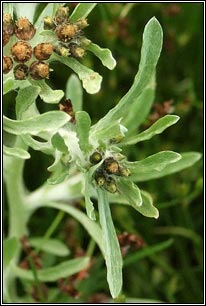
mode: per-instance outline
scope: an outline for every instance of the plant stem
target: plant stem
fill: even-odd
[[[47,230],[43,237],[43,239],[41,243],[38,247],[37,249],[36,247],[36,252],[38,253],[41,248],[41,247],[48,238],[50,238],[53,233],[63,218],[65,214],[65,212],[63,211],[59,211],[52,223]]]
[[[13,237],[17,237],[18,240],[27,233],[27,224],[30,214],[27,208],[25,200],[25,189],[23,181],[23,176],[24,160],[22,159],[10,156],[4,156],[4,163],[5,167],[4,176],[7,194],[7,198],[9,210],[9,219],[8,238]],[[13,275],[9,270],[7,273],[6,281],[4,285],[10,299],[15,299],[16,294],[14,289],[16,288],[14,283],[15,279]],[[23,142],[19,136],[16,142],[16,146],[25,150],[28,148]],[[16,256],[12,259],[13,263],[17,264],[20,257],[21,247],[19,243],[19,247],[16,253]]]
[[[91,258],[95,248],[96,244],[95,240],[94,239],[90,239],[90,241],[87,249],[86,256],[86,257],[90,257]]]
[[[9,222],[8,237],[15,237],[19,238],[25,234],[26,234],[26,225],[29,217],[29,213],[26,206],[25,199],[25,189],[23,181],[23,174],[24,160],[14,157],[6,157],[5,159],[7,168],[5,171],[5,180],[7,193],[7,197],[9,209]],[[19,138],[16,143],[18,147],[25,149],[25,145]]]

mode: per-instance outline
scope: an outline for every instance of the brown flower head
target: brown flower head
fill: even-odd
[[[22,41],[18,41],[12,46],[11,51],[13,57],[16,62],[25,63],[23,62],[29,61],[32,55],[32,48],[29,43]]]
[[[29,40],[35,35],[36,29],[34,27],[27,18],[19,18],[16,22],[15,30],[15,34],[19,39],[28,41]]]
[[[14,72],[14,76],[16,80],[25,80],[27,78],[29,70],[28,66],[24,64],[20,64],[16,66],[15,65]]]
[[[3,56],[3,73],[6,74],[11,70],[13,66],[13,62],[11,58],[12,57],[7,56]]]
[[[49,77],[49,65],[46,63],[40,61],[36,61],[32,63],[30,67],[29,72],[32,78],[36,80],[39,80],[44,79]]]
[[[34,51],[34,56],[39,60],[47,60],[51,55],[53,51],[53,46],[49,43],[41,43],[36,46],[35,47],[33,53]]]

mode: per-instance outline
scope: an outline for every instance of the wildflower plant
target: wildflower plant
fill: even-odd
[[[89,114],[82,109],[82,88],[79,78],[85,90],[91,94],[99,91],[102,78],[99,74],[79,62],[86,52],[93,52],[108,69],[113,69],[116,63],[109,50],[101,48],[85,37],[84,30],[88,24],[87,17],[96,4],[78,4],[70,16],[68,7],[55,3],[47,5],[33,26],[32,21],[36,6],[30,3],[30,20],[22,16],[21,4],[4,4],[4,94],[14,90],[18,91],[16,99],[16,120],[3,117],[3,127],[5,132],[4,159],[4,176],[9,208],[9,227],[8,236],[4,243],[4,292],[6,301],[17,300],[14,283],[16,278],[32,281],[36,279],[41,282],[51,282],[76,273],[88,265],[90,257],[83,257],[66,260],[55,266],[35,270],[31,263],[30,269],[24,270],[18,266],[21,249],[19,239],[28,232],[27,224],[35,211],[41,207],[53,208],[67,213],[79,221],[99,247],[105,260],[107,269],[107,280],[111,295],[115,299],[120,295],[122,288],[122,270],[123,262],[117,237],[110,210],[110,203],[129,205],[145,217],[158,218],[159,214],[149,193],[139,188],[137,183],[171,174],[193,165],[201,156],[196,152],[178,153],[171,151],[162,151],[138,161],[128,161],[124,148],[152,138],[177,122],[180,118],[175,115],[167,115],[161,118],[145,131],[137,133],[138,128],[148,114],[154,99],[155,89],[155,72],[162,46],[162,29],[156,18],[150,19],[144,30],[139,68],[131,88],[111,110],[94,125]],[[47,169],[52,174],[43,185],[31,192],[26,189],[23,179],[23,171],[25,160],[30,158],[29,147],[53,157],[54,161]],[[72,74],[68,79],[65,92],[52,89],[46,82],[51,72],[49,64],[54,61],[59,61],[74,71],[77,75]],[[45,245],[50,244],[50,252],[56,253],[58,247],[60,256],[67,256],[68,252],[61,241],[54,241],[47,235],[33,242],[37,249],[44,249]],[[52,104],[59,103],[65,94],[65,99],[56,110],[40,113],[36,105],[36,100],[39,96],[43,102]],[[85,213],[70,205],[75,201],[84,198]],[[13,9],[17,20],[13,20]]]

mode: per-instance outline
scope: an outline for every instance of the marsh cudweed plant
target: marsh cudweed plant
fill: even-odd
[[[56,255],[67,256],[69,253],[62,241],[51,239],[48,233],[42,238],[34,238],[27,225],[32,215],[39,207],[55,208],[61,212],[57,216],[57,220],[64,211],[80,222],[101,251],[107,267],[107,280],[112,298],[116,299],[120,296],[122,288],[122,256],[110,210],[110,203],[117,203],[130,206],[144,216],[158,219],[159,213],[149,193],[138,188],[138,182],[161,177],[176,172],[194,164],[200,157],[199,153],[190,152],[182,154],[171,151],[162,151],[141,160],[131,162],[123,152],[124,147],[131,146],[151,138],[177,122],[180,117],[170,114],[161,118],[145,131],[137,133],[138,127],[148,113],[154,98],[155,86],[155,71],[162,47],[162,28],[155,17],[149,20],[144,29],[139,67],[132,86],[115,107],[93,125],[89,114],[82,110],[82,86],[88,93],[93,94],[99,91],[102,79],[100,75],[78,61],[90,51],[100,59],[103,65],[110,69],[114,69],[116,63],[109,49],[101,48],[86,37],[86,27],[90,25],[87,17],[96,4],[83,3],[77,5],[71,14],[67,5],[47,4],[34,24],[32,22],[37,4],[30,4],[30,16],[25,18],[24,4],[15,4],[5,3],[3,19],[3,54],[4,94],[17,90],[15,109],[16,114],[15,119],[3,116],[3,127],[5,132],[4,159],[4,176],[9,208],[9,218],[8,235],[4,242],[4,295],[7,302],[19,302],[15,285],[16,278],[33,283],[33,297],[46,302],[47,296],[43,282],[55,282],[62,278],[68,277],[88,267],[90,255],[64,261],[54,266],[44,268],[39,263],[38,254],[39,250],[48,251]],[[36,190],[29,192],[24,185],[23,174],[25,160],[30,158],[29,147],[54,158],[54,163],[47,168],[51,174],[48,180]],[[61,62],[75,72],[68,79],[65,91],[52,89],[47,82],[52,72],[49,64],[54,61]],[[58,104],[56,110],[40,113],[35,103],[39,96],[43,103]],[[20,267],[19,262],[22,246],[28,254],[28,262]],[[36,249],[36,256],[31,256],[24,235],[29,235],[30,244]],[[84,213],[71,204],[76,200],[84,199]],[[75,290],[70,290],[71,295],[75,295]],[[97,200],[98,207],[93,206]]]

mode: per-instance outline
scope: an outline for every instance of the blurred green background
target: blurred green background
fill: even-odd
[[[103,78],[101,90],[98,94],[90,95],[84,92],[84,110],[88,111],[94,123],[111,109],[128,90],[131,86],[138,67],[144,26],[152,16],[156,17],[162,26],[164,35],[164,43],[157,69],[157,86],[155,104],[140,130],[144,129],[160,116],[171,112],[181,117],[177,124],[151,140],[128,148],[127,154],[130,160],[137,160],[166,149],[178,152],[195,151],[202,152],[203,142],[203,3],[174,3],[99,3],[88,17],[90,26],[85,30],[86,36],[100,46],[111,50],[117,62],[116,67],[113,72],[102,66],[101,62],[89,53],[81,61],[101,74]],[[127,232],[136,234],[144,240],[146,245],[150,246],[158,244],[172,238],[172,243],[166,248],[160,252],[151,254],[129,264],[124,269],[124,285],[123,292],[127,297],[158,300],[171,303],[203,303],[203,237],[202,160],[194,166],[177,174],[163,178],[139,184],[141,188],[150,192],[160,213],[159,219],[155,220],[143,217],[132,209],[118,205],[112,205],[112,212],[117,233]],[[105,268],[97,249],[95,250],[96,262],[91,271],[91,277],[83,281],[79,288],[86,300],[90,300],[91,294],[102,293],[109,295],[106,281]],[[29,188],[34,189],[38,186],[48,177],[47,166],[51,164],[52,158],[31,150],[32,159],[26,162],[25,173],[25,179]],[[89,238],[80,225],[66,216],[55,235],[64,239],[68,238],[65,230],[69,224],[73,223],[73,231],[69,233],[80,247],[84,249]],[[40,209],[33,217],[30,223],[30,234],[35,235],[43,235],[57,212]],[[50,82],[54,88],[64,90],[67,79],[71,71],[59,63],[53,63]],[[131,251],[126,257],[138,252]],[[39,10],[43,8],[45,4],[40,4]],[[42,169],[40,175],[35,169]],[[70,4],[71,11],[75,4]],[[44,221],[40,225],[39,218]],[[45,109],[52,107],[44,105]]]

